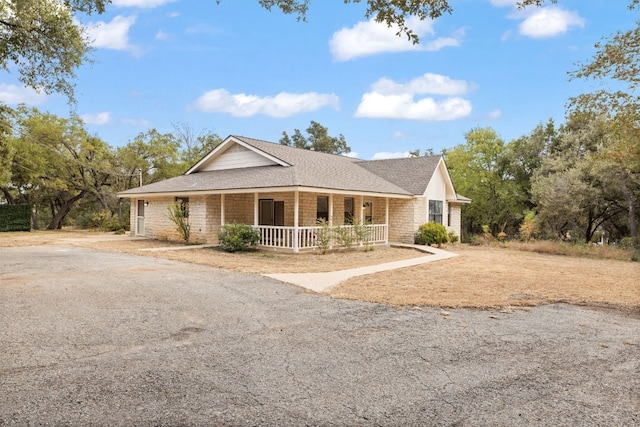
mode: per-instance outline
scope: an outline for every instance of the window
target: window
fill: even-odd
[[[439,224],[443,224],[443,201],[433,200],[429,200],[429,222],[434,222]]]
[[[327,222],[329,218],[328,209],[328,197],[326,196],[318,196],[317,199],[317,217],[316,215],[317,220],[319,220],[323,219]]]
[[[373,202],[371,201],[365,201],[363,205],[363,210],[364,222],[368,224],[373,224]]]
[[[176,196],[175,201],[180,203],[180,206],[185,218],[189,218],[189,198],[187,197],[177,197]]]
[[[353,224],[354,218],[354,198],[345,198],[344,201],[344,224],[347,225]]]

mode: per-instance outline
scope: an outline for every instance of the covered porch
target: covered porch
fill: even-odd
[[[220,230],[224,224],[236,222],[251,224],[260,232],[259,247],[280,250],[290,250],[295,253],[306,250],[313,250],[325,245],[331,248],[343,246],[345,240],[354,246],[389,244],[389,199],[385,197],[349,194],[322,193],[296,190],[289,192],[256,192],[249,194],[220,194]]]

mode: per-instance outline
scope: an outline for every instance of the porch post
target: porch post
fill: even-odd
[[[254,193],[254,226],[257,228],[259,224],[259,193]]]
[[[385,244],[388,244],[389,226],[389,200],[388,196],[385,200],[385,232],[384,234]]]
[[[224,226],[225,224],[225,194],[221,194],[220,198],[221,208],[221,226]]]
[[[360,195],[358,199],[359,199],[358,208],[358,220],[362,225],[364,222],[364,196]]]
[[[292,237],[293,243],[293,252],[298,254],[299,250],[299,242],[298,238],[299,228],[299,194],[298,190],[295,190],[294,195],[294,220],[293,239]]]
[[[332,227],[333,223],[333,195],[334,194],[330,193],[328,199],[328,205],[329,203],[328,210],[328,217],[329,215],[328,222],[330,227]],[[333,245],[332,238],[330,244],[329,248],[333,250]]]

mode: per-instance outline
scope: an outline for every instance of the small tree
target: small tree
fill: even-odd
[[[332,243],[334,235],[334,230],[327,221],[323,218],[318,219],[316,224],[319,228],[315,232],[315,238],[316,244],[321,251],[322,254],[325,254],[328,250]]]
[[[369,250],[369,246],[371,242],[372,233],[372,229],[369,224],[358,221],[353,223],[353,231],[357,241],[365,246],[365,250]]]
[[[219,242],[222,249],[228,252],[234,252],[247,250],[249,247],[256,246],[260,239],[260,235],[259,231],[250,225],[240,223],[224,224],[219,234]]]
[[[176,226],[176,228],[182,239],[185,243],[189,243],[190,233],[191,229],[189,219],[189,207],[188,203],[184,203],[180,201],[176,201],[168,206],[168,212],[167,216]]]
[[[449,241],[448,235],[445,227],[441,224],[433,222],[429,222],[421,225],[418,230],[417,243],[431,246],[432,245],[440,245]]]

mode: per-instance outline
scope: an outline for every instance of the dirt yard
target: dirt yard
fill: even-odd
[[[455,245],[444,249],[460,254],[457,258],[354,278],[342,283],[328,292],[334,298],[354,299],[396,305],[421,305],[449,307],[499,308],[507,310],[557,302],[618,308],[640,314],[640,263],[611,260],[604,260],[548,255],[497,247],[474,247]],[[0,233],[0,246],[69,245],[124,252],[194,263],[249,273],[325,272],[370,265],[425,255],[412,249],[378,248],[368,252],[353,250],[322,255],[317,252],[296,255],[277,252],[258,251],[249,253],[228,254],[213,248],[178,250],[152,250],[159,248],[182,246],[174,243],[101,233],[75,232]]]

